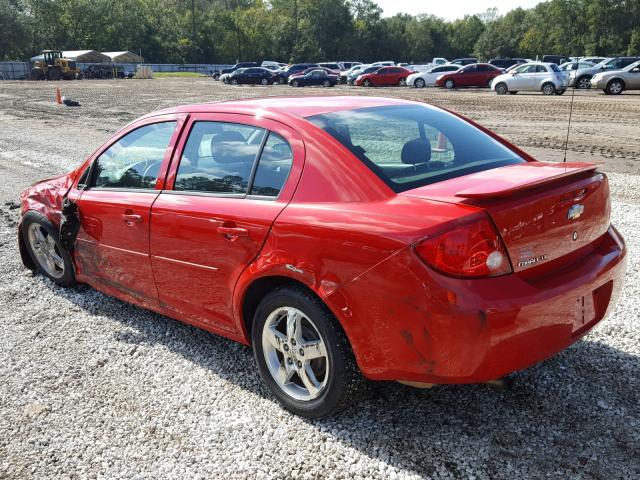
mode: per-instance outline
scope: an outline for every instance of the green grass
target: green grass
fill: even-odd
[[[180,77],[206,77],[207,75],[201,73],[191,72],[157,72],[153,71],[153,77],[156,78]]]

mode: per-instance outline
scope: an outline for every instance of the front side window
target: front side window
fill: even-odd
[[[100,155],[96,162],[93,186],[103,188],[154,189],[155,185],[166,151],[176,126],[176,122],[163,122],[143,126],[129,133],[121,138]]]
[[[309,120],[337,140],[396,192],[400,192],[464,175],[525,161],[509,149],[468,123],[451,114],[437,109],[419,105],[404,105],[367,108],[335,112],[308,117]]]
[[[195,191],[225,194],[246,194],[253,166],[267,131],[259,127],[230,123],[202,121],[194,123],[190,133],[181,158],[173,190],[184,191]]]

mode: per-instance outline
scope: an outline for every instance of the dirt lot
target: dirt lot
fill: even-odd
[[[640,241],[640,94],[628,93],[613,98],[597,92],[580,92],[575,96],[568,160],[601,162],[612,183],[614,221],[628,241],[630,262],[627,284],[617,309],[582,342],[540,365],[514,375],[514,387],[503,391],[486,386],[441,387],[422,392],[395,384],[379,384],[361,405],[332,420],[307,422],[282,411],[261,384],[248,349],[174,321],[119,302],[86,287],[63,291],[41,277],[32,277],[18,262],[15,240],[17,193],[38,179],[60,173],[77,164],[123,124],[151,110],[179,104],[268,95],[366,94],[408,98],[440,105],[471,117],[543,160],[562,160],[571,96],[547,97],[537,94],[502,96],[476,90],[447,92],[438,90],[349,88],[231,87],[204,78],[143,80],[59,82],[62,94],[83,104],[75,109],[54,104],[55,83],[0,82],[0,261],[3,265],[0,293],[0,478],[385,478],[640,478],[640,262],[636,259]]]

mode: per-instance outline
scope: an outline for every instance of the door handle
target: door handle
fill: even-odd
[[[231,227],[219,226],[217,228],[217,232],[229,238],[246,237],[250,234],[247,229],[239,227]]]
[[[143,219],[141,215],[133,214],[122,214],[122,218],[123,220],[127,225],[132,226],[137,223],[142,223]]]

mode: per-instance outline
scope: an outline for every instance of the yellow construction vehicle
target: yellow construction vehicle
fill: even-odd
[[[63,57],[62,51],[58,50],[42,50],[42,60],[36,60],[30,72],[30,76],[31,80],[58,80],[63,79],[68,80],[80,78],[80,71],[77,67],[75,61]]]

